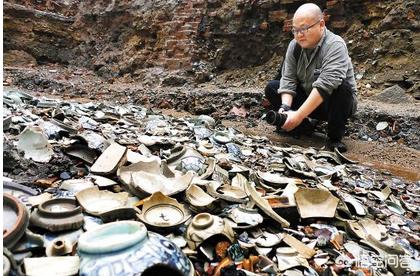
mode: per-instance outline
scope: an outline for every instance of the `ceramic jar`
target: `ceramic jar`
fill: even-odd
[[[191,249],[195,249],[202,243],[209,238],[218,235],[222,235],[226,237],[232,243],[234,239],[234,233],[232,227],[221,218],[217,216],[212,215],[208,213],[200,213],[195,216],[192,220],[191,224],[187,227],[186,237],[188,245]]]
[[[8,248],[12,248],[20,239],[24,234],[29,222],[28,217],[28,213],[25,206],[21,203],[13,196],[5,193],[3,196],[3,245]]]
[[[71,241],[58,237],[50,243],[48,247],[46,247],[46,255],[49,256],[63,256],[68,254],[72,252],[73,248],[73,245]]]
[[[102,225],[95,229],[86,232],[80,236],[78,244],[78,254],[81,258],[80,275],[126,275],[141,274],[145,271],[154,268],[157,272],[159,268],[174,272],[170,274],[194,275],[194,270],[191,262],[175,244],[166,238],[158,234],[152,232],[148,232],[144,224],[140,222],[132,221],[119,221],[109,223]]]
[[[80,228],[83,224],[83,217],[81,208],[77,205],[76,200],[68,198],[56,198],[44,202],[31,214],[30,221],[32,225],[54,232],[66,230],[72,230]]]

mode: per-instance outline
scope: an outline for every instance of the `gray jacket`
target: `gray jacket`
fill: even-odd
[[[336,35],[325,28],[322,38],[315,49],[302,49],[297,62],[293,54],[293,51],[297,42],[294,38],[290,43],[288,47],[282,71],[282,77],[280,81],[279,94],[284,93],[288,93],[294,96],[296,93],[296,89],[298,82],[303,88],[308,96],[315,86],[323,98],[327,97],[346,79],[353,91],[354,101],[355,105],[357,104],[356,97],[357,90],[354,75],[353,67],[345,42],[340,36]],[[354,106],[352,111],[356,111],[356,106]]]

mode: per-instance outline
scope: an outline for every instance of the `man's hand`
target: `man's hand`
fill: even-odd
[[[278,113],[284,113],[290,110],[291,108],[290,106],[286,104],[282,104],[280,107],[280,110],[279,108]]]
[[[290,131],[297,127],[303,120],[305,118],[309,116],[323,101],[323,99],[320,94],[317,88],[313,88],[309,96],[297,111],[291,111],[285,112],[288,116],[286,121],[282,128],[283,129],[287,131]]]
[[[283,112],[287,114],[287,119],[282,128],[283,129],[287,131],[290,131],[297,127],[303,121],[304,117],[302,117],[298,111],[290,111],[286,112]]]

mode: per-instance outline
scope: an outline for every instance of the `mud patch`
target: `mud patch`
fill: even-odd
[[[22,152],[18,152],[11,141],[6,138],[3,144],[3,176],[11,178],[19,182],[26,183],[34,183],[36,180],[53,176],[59,176],[61,173],[66,172],[71,175],[75,176],[80,174],[83,170],[83,166],[78,167],[78,163],[68,157],[69,156],[63,154],[60,149],[54,147],[54,154],[52,159],[47,163],[34,162],[33,160],[24,159]]]

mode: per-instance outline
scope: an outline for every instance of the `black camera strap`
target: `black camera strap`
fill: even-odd
[[[294,48],[293,51],[293,55],[297,63],[298,60],[302,50],[301,46],[297,43],[296,43]],[[282,76],[282,69],[284,65],[284,63],[286,56],[286,52],[283,58],[283,60],[280,67],[278,68],[277,73],[274,79],[275,80],[280,80]]]

